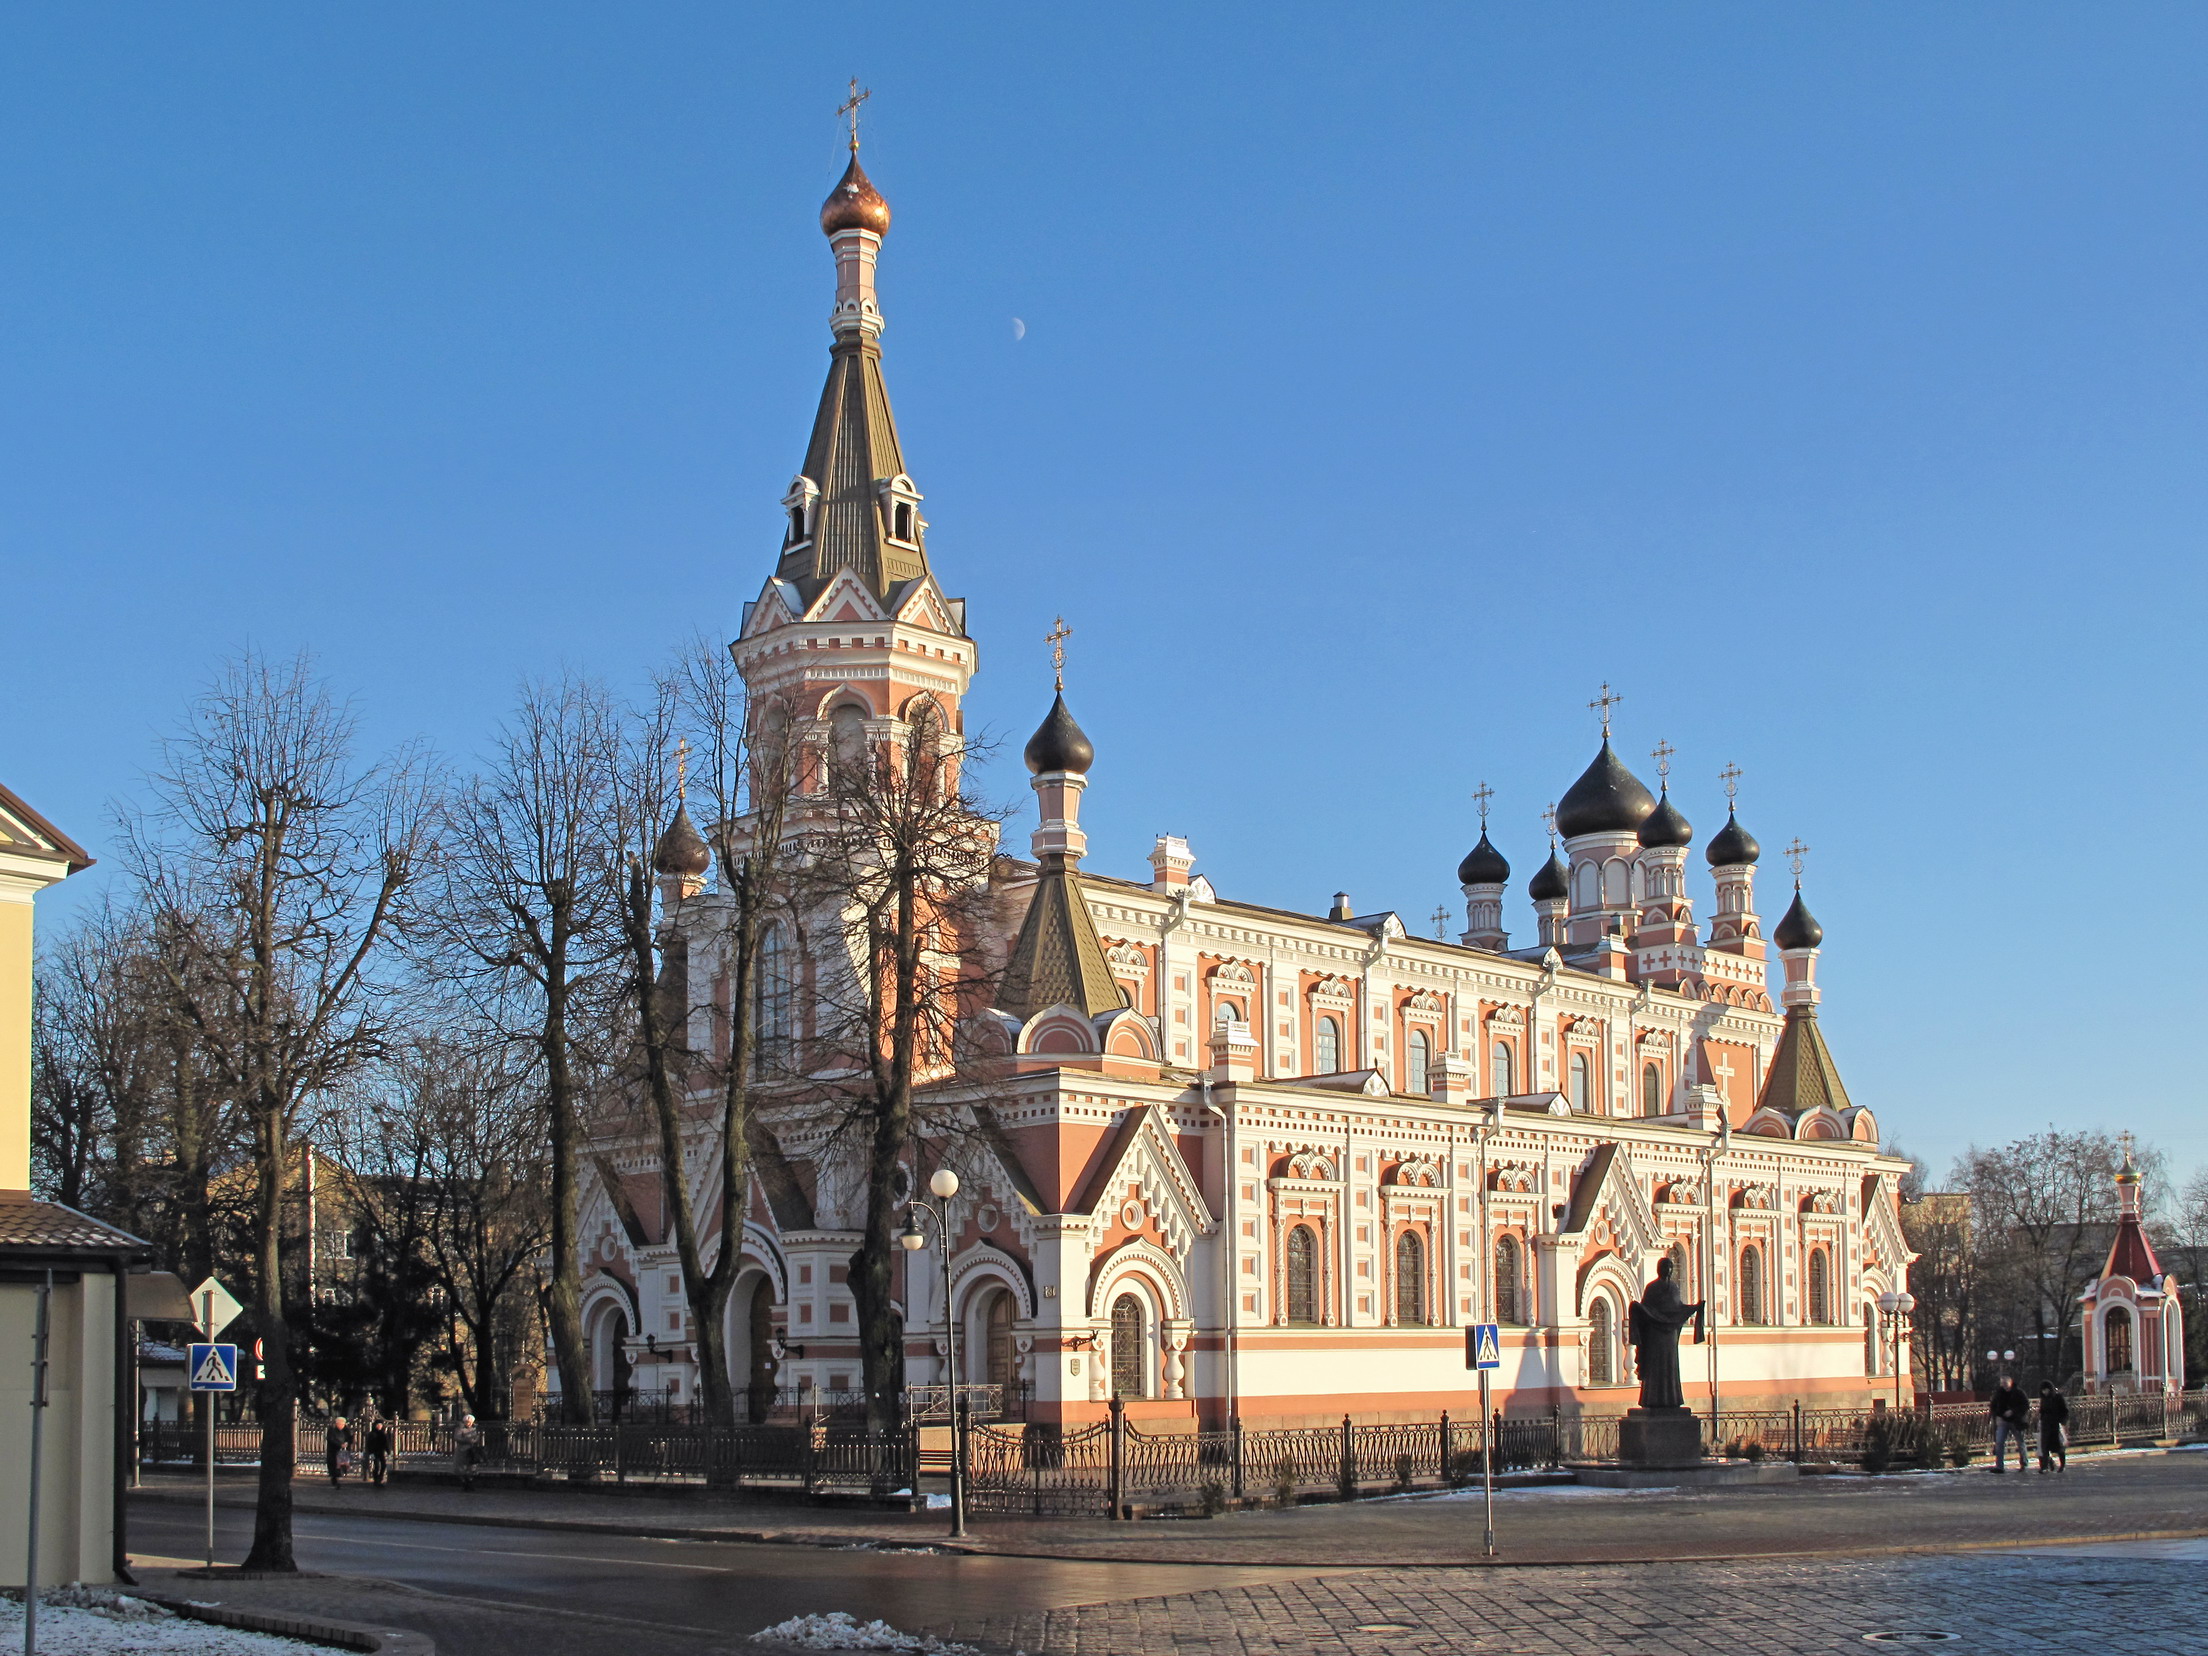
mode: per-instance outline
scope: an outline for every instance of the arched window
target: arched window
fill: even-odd
[[[761,933],[754,969],[753,1069],[756,1075],[785,1067],[790,1063],[794,1001],[794,980],[786,926],[773,921]]]
[[[792,544],[806,540],[805,511],[802,505],[794,505],[789,508],[790,527],[789,532]]]
[[[1341,1070],[1342,1045],[1340,1022],[1332,1016],[1321,1016],[1316,1023],[1316,1074],[1334,1074]]]
[[[2134,1367],[2133,1321],[2128,1309],[2118,1305],[2108,1312],[2104,1326],[2107,1357],[2107,1372],[2111,1375],[2129,1373]]]
[[[1314,1325],[1318,1323],[1318,1279],[1316,1235],[1310,1226],[1299,1224],[1289,1230],[1286,1245],[1286,1319],[1293,1324]]]
[[[1406,1230],[1399,1234],[1395,1250],[1395,1320],[1399,1325],[1422,1326],[1427,1320],[1425,1305],[1425,1251],[1422,1237],[1415,1231]]]
[[[1405,1050],[1406,1092],[1423,1095],[1430,1092],[1431,1044],[1430,1036],[1423,1028],[1414,1027],[1408,1033]]]
[[[1829,1325],[1832,1320],[1830,1270],[1830,1256],[1825,1248],[1815,1248],[1810,1253],[1807,1270],[1809,1322],[1816,1325]]]
[[[1656,1062],[1645,1062],[1641,1074],[1641,1102],[1642,1114],[1647,1117],[1658,1117],[1665,1113],[1665,1102],[1662,1069]]]
[[[1864,1372],[1867,1377],[1877,1377],[1881,1370],[1877,1313],[1875,1307],[1865,1305],[1864,1310]]]
[[[1589,1112],[1593,1109],[1592,1058],[1587,1052],[1576,1051],[1571,1054],[1569,1065],[1570,1103],[1574,1111]]]
[[[1231,1024],[1241,1024],[1246,1022],[1239,1004],[1228,1001],[1221,1001],[1215,1006],[1214,1023],[1216,1029],[1224,1030]]]
[[[1496,1239],[1494,1262],[1495,1284],[1495,1316],[1499,1323],[1516,1325],[1525,1322],[1527,1309],[1523,1292],[1522,1254],[1516,1238],[1506,1235]]]
[[[866,715],[860,708],[847,703],[836,707],[830,716],[831,763],[850,778],[865,762],[867,746]]]
[[[908,503],[901,502],[895,507],[893,537],[899,541],[910,542],[913,538],[913,507]]]
[[[1508,1042],[1497,1040],[1491,1044],[1489,1085],[1491,1097],[1505,1097],[1513,1095],[1516,1091],[1512,1050]]]
[[[1596,1294],[1589,1308],[1589,1346],[1588,1385],[1605,1387],[1617,1384],[1614,1316],[1610,1302],[1606,1295]]]
[[[1012,1293],[999,1288],[989,1299],[984,1320],[984,1371],[987,1384],[1009,1388],[1016,1382],[1016,1355],[1013,1336],[1014,1304]]]
[[[1682,1240],[1674,1242],[1669,1251],[1674,1270],[1674,1281],[1683,1298],[1692,1299],[1699,1297],[1690,1276],[1690,1259],[1686,1243]]]
[[[1124,1292],[1114,1300],[1111,1313],[1111,1374],[1114,1394],[1123,1398],[1142,1398],[1146,1396],[1146,1337],[1144,1308],[1139,1296]]]
[[[1738,1322],[1750,1325],[1760,1325],[1765,1322],[1763,1261],[1760,1249],[1752,1244],[1743,1248],[1740,1255],[1738,1279]]]

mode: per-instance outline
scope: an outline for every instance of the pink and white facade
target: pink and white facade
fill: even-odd
[[[1709,844],[1713,912],[1696,919],[1686,819],[1603,747],[1557,812],[1563,847],[1531,881],[1536,936],[1514,948],[1504,917],[1510,869],[1485,836],[1460,869],[1467,928],[1455,943],[1412,936],[1394,913],[1290,914],[1214,891],[1185,842],[1165,836],[1119,877],[1089,870],[1079,813],[1092,753],[1061,700],[1027,749],[1039,806],[1031,860],[1000,856],[991,885],[998,928],[971,940],[1000,987],[968,1026],[985,1060],[935,1084],[969,1113],[951,1271],[968,1379],[1022,1387],[1030,1419],[1094,1420],[1117,1392],[1138,1420],[1216,1424],[1420,1416],[1466,1408],[1465,1324],[1504,1324],[1504,1409],[1618,1412],[1635,1401],[1624,1311],[1669,1253],[1690,1296],[1715,1302],[1715,1379],[1727,1406],[1854,1403],[1893,1389],[1875,1303],[1908,1273],[1897,1203],[1904,1164],[1882,1154],[1872,1112],[1848,1099],[1816,1021],[1819,929],[1799,897],[1767,938],[1758,908],[1758,847],[1734,819]],[[956,727],[977,649],[933,569],[882,381],[874,271],[889,212],[854,162],[822,215],[840,272],[831,371],[805,466],[786,497],[783,554],[731,648],[753,691],[782,698],[802,739],[818,745],[901,740],[923,698]],[[739,1242],[749,1263],[728,1334],[737,1383],[848,1392],[860,1370],[844,1267],[856,1244],[861,1191],[795,1105],[778,1115],[779,1161],[759,1169]],[[585,1313],[601,1383],[690,1395],[697,1379],[652,1132],[643,1120],[604,1129],[584,1210]],[[694,1045],[714,1042],[719,897],[679,872],[667,884],[695,986]],[[908,1377],[916,1385],[944,1379],[943,1289],[932,1248],[904,1260]],[[766,990],[778,1039],[808,1040],[813,938],[778,938]],[[1707,1347],[1683,1352],[1690,1403],[1704,1404],[1714,1377]]]
[[[2085,1386],[2091,1394],[2142,1395],[2183,1392],[2185,1385],[2185,1347],[2182,1298],[2175,1281],[2163,1272],[2143,1225],[2141,1179],[2126,1137],[2125,1160],[2115,1177],[2119,1206],[2117,1231],[2101,1273],[2081,1297]]]

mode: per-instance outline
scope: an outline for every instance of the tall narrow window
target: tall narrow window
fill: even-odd
[[[1414,1028],[1409,1031],[1405,1049],[1406,1091],[1421,1095],[1430,1093],[1431,1044],[1429,1034],[1422,1028]]]
[[[1495,1316],[1499,1323],[1517,1325],[1526,1321],[1526,1311],[1520,1246],[1516,1238],[1506,1235],[1496,1239],[1494,1259],[1495,1291]]]
[[[770,923],[761,934],[754,970],[754,1074],[766,1074],[788,1067],[791,1060],[794,987],[787,928],[780,922]]]
[[[1588,1385],[1605,1387],[1617,1384],[1614,1317],[1608,1296],[1597,1294],[1592,1302],[1589,1311],[1589,1348]]]
[[[1809,1322],[1818,1325],[1828,1325],[1832,1320],[1831,1310],[1830,1259],[1827,1250],[1818,1248],[1811,1251],[1808,1264],[1808,1276]]]
[[[894,539],[909,543],[913,537],[913,507],[907,503],[900,503],[895,507],[894,522]]]
[[[1313,1228],[1299,1223],[1289,1231],[1286,1243],[1286,1319],[1293,1324],[1314,1325],[1318,1323],[1317,1244]]]
[[[1686,1244],[1682,1241],[1675,1241],[1668,1252],[1674,1268],[1674,1280],[1684,1298],[1700,1297],[1690,1275],[1690,1260]]]
[[[1316,1074],[1332,1074],[1340,1072],[1342,1055],[1341,1026],[1338,1020],[1331,1016],[1322,1016],[1317,1020],[1315,1041],[1316,1047]]]
[[[2107,1372],[2112,1375],[2130,1372],[2134,1366],[2133,1322],[2129,1309],[2118,1305],[2109,1311],[2104,1325],[2107,1354]]]
[[[1662,1070],[1656,1062],[1644,1063],[1641,1076],[1642,1088],[1642,1115],[1649,1117],[1657,1117],[1665,1114],[1665,1103]]]
[[[1588,1053],[1575,1051],[1571,1056],[1569,1069],[1571,1106],[1576,1112],[1591,1112],[1593,1107],[1592,1058]]]
[[[1758,1326],[1766,1321],[1763,1260],[1760,1248],[1750,1245],[1741,1250],[1738,1277],[1738,1322]]]
[[[805,511],[802,506],[793,506],[789,508],[790,526],[790,538],[793,544],[806,540]]]
[[[1425,1248],[1421,1237],[1416,1231],[1406,1230],[1399,1235],[1395,1250],[1395,1320],[1400,1326],[1423,1326],[1426,1322]]]
[[[1880,1361],[1878,1315],[1875,1307],[1866,1305],[1864,1309],[1864,1372],[1867,1377],[1877,1377],[1880,1372]]]
[[[1142,1398],[1146,1396],[1146,1338],[1144,1308],[1136,1294],[1120,1294],[1113,1303],[1111,1315],[1111,1374],[1114,1394],[1124,1398]]]
[[[1013,1334],[1014,1304],[1010,1291],[999,1289],[989,1298],[984,1325],[985,1337],[986,1375],[988,1383],[1001,1387],[1010,1387],[1015,1381],[1016,1359]]]
[[[1508,1042],[1497,1040],[1491,1045],[1489,1083],[1491,1097],[1505,1097],[1513,1095],[1516,1091],[1512,1050]]]

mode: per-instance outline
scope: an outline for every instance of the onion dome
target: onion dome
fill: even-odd
[[[1736,815],[1729,809],[1728,822],[1709,843],[1705,853],[1708,864],[1713,868],[1741,864],[1754,865],[1760,857],[1760,847],[1755,839],[1738,824]]]
[[[1656,800],[1617,757],[1606,737],[1596,758],[1557,804],[1556,828],[1567,840],[1592,833],[1635,832],[1656,807]]]
[[[1668,786],[1659,799],[1655,808],[1642,822],[1638,831],[1639,844],[1645,848],[1684,848],[1691,844],[1693,833],[1691,825],[1668,797]]]
[[[1772,941],[1783,950],[1809,949],[1819,947],[1824,935],[1821,926],[1808,909],[1801,892],[1797,888],[1792,904],[1772,932]]]
[[[823,234],[831,237],[844,230],[855,229],[867,230],[878,236],[886,234],[891,218],[889,206],[867,177],[854,153],[848,169],[822,206],[820,218]]]
[[[1502,884],[1508,881],[1510,871],[1507,861],[1492,845],[1484,828],[1479,842],[1460,864],[1457,873],[1460,885]]]
[[[674,877],[696,877],[705,873],[711,861],[708,847],[688,816],[686,806],[679,803],[676,813],[656,843],[653,854],[653,867],[660,875]]]
[[[1528,897],[1535,901],[1562,899],[1568,894],[1568,871],[1553,846],[1548,861],[1533,876],[1527,888]]]
[[[1094,760],[1093,746],[1067,709],[1061,694],[1055,698],[1052,709],[1026,745],[1023,756],[1031,773],[1067,772],[1086,774]]]

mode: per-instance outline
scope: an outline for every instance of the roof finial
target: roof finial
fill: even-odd
[[[678,738],[677,755],[678,804],[686,803],[687,751],[688,745],[686,737]]]
[[[860,147],[859,130],[859,119],[860,107],[871,95],[871,89],[862,89],[854,76],[849,83],[849,95],[837,112],[839,116],[849,119],[849,149],[854,158],[858,155]]]
[[[1651,757],[1656,758],[1658,774],[1665,787],[1668,789],[1668,777],[1671,771],[1671,759],[1677,750],[1666,740],[1661,740],[1651,752]]]
[[[1727,765],[1719,774],[1725,790],[1729,811],[1735,808],[1739,787],[1739,782],[1744,773],[1735,763],[1729,761]]]
[[[1472,796],[1479,814],[1482,833],[1486,834],[1491,800],[1494,796],[1494,790],[1483,780],[1474,791]]]
[[[1543,813],[1543,819],[1551,845],[1552,855],[1556,848],[1558,836],[1556,804],[1552,802]]]
[[[1623,701],[1622,693],[1614,693],[1606,680],[1601,684],[1601,695],[1587,706],[1600,712],[1602,737],[1606,743],[1611,736],[1611,708]]]
[[[1783,854],[1787,857],[1794,879],[1796,890],[1800,890],[1802,873],[1806,857],[1812,849],[1797,836],[1784,850]]]
[[[1438,905],[1430,918],[1434,929],[1435,940],[1445,940],[1450,913],[1445,906]]]
[[[1064,642],[1073,635],[1061,615],[1056,618],[1053,630],[1044,636],[1051,647],[1054,670],[1054,690],[1061,695],[1063,690]]]

